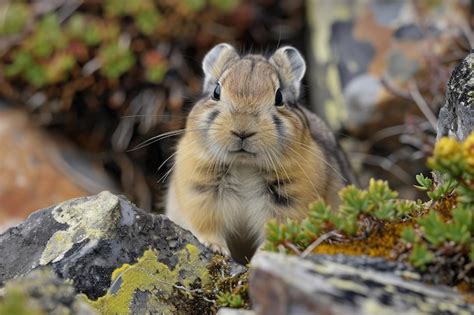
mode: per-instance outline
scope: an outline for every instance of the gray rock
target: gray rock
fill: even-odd
[[[251,310],[239,309],[225,308],[221,308],[217,313],[217,315],[253,315],[257,314],[255,312]]]
[[[446,136],[450,136],[462,142],[468,136],[473,129],[474,125],[474,52],[471,52],[454,70],[448,83],[445,103],[439,112],[437,132],[437,139]]]
[[[404,266],[394,265],[387,262],[383,263],[380,258],[357,257],[316,255],[307,259],[273,253],[260,252],[252,259],[249,283],[249,293],[253,307],[257,314],[300,314],[413,314],[473,314],[474,306],[466,303],[462,295],[448,288],[442,287],[432,287],[411,279],[418,277]],[[398,269],[399,275],[394,274],[387,266]]]
[[[162,313],[196,313],[203,314],[215,309],[214,297],[216,280],[216,274],[231,278],[231,273],[237,276],[246,268],[214,254],[200,243],[190,232],[181,228],[162,215],[154,215],[137,208],[126,199],[107,192],[103,192],[98,195],[67,201],[56,206],[41,210],[33,214],[24,222],[0,235],[0,287],[9,280],[26,274],[39,267],[48,266],[61,278],[72,282],[76,291],[84,294],[89,303],[101,312],[135,312],[141,310],[155,311]]]
[[[65,314],[88,315],[98,314],[90,305],[77,296],[74,288],[71,283],[67,283],[63,280],[58,278],[52,271],[46,268],[35,270],[27,275],[18,278],[9,282],[0,295],[0,314],[7,314],[16,311],[14,314]]]

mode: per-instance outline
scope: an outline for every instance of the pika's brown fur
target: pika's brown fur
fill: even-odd
[[[221,44],[212,49],[206,56],[203,62],[205,77],[203,98],[196,103],[188,117],[185,134],[178,144],[175,165],[167,197],[166,213],[172,220],[193,232],[201,242],[224,254],[231,254],[238,261],[245,262],[264,239],[264,225],[271,217],[283,222],[286,218],[300,219],[306,216],[309,202],[322,199],[335,207],[338,203],[337,191],[349,182],[350,174],[348,165],[328,127],[315,115],[299,106],[298,101],[301,80],[306,69],[304,61],[298,51],[291,47],[280,48],[268,59],[258,55],[239,56],[231,45]]]

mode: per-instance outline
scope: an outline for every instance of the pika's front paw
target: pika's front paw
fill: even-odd
[[[204,245],[212,250],[213,252],[221,254],[225,256],[229,256],[230,258],[230,251],[227,246],[228,245],[223,244],[208,242],[203,242]]]

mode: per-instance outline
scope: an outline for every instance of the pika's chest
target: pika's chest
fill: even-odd
[[[268,180],[264,175],[252,169],[240,168],[233,169],[219,176],[216,180],[216,193],[214,197],[219,205],[224,209],[230,209],[226,211],[238,211],[241,215],[246,214],[251,215],[254,211],[267,212],[271,210],[271,204],[270,204]]]

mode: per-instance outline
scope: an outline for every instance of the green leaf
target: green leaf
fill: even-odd
[[[161,83],[166,74],[168,70],[168,68],[166,64],[160,64],[155,66],[149,67],[146,70],[145,76],[147,80],[151,82],[156,84]]]
[[[37,88],[41,88],[42,87],[46,84],[48,80],[47,73],[45,69],[42,65],[38,64],[32,64],[29,68],[25,70],[25,74],[24,75],[26,80],[31,84]]]
[[[413,186],[417,188],[420,190],[426,191],[431,190],[432,190],[433,186],[433,181],[429,178],[425,177],[422,173],[419,174],[415,176],[416,180],[419,185],[415,185]]]
[[[10,3],[6,2],[8,3],[0,7],[0,35],[12,35],[21,32],[25,28],[26,24],[31,17],[31,13],[30,9],[27,4],[21,3]]]
[[[433,245],[437,246],[443,243],[447,238],[447,230],[446,225],[441,218],[435,211],[431,211],[429,215],[425,217],[418,219],[418,223],[420,224],[421,228],[424,233],[424,237]]]
[[[198,11],[202,10],[205,6],[206,5],[206,1],[204,0],[184,0],[183,3],[192,10],[194,11]]]
[[[370,179],[368,192],[370,200],[375,203],[379,203],[387,201],[391,199],[395,199],[398,195],[398,193],[394,191],[391,190],[388,184],[386,181]]]
[[[94,46],[100,43],[102,39],[99,22],[97,20],[90,18],[86,19],[85,15],[79,14],[74,14],[68,21],[67,25],[67,29],[68,35],[72,38],[78,39],[83,41],[86,45],[90,46]]]
[[[5,69],[5,75],[8,77],[20,75],[22,73],[23,73],[34,64],[34,60],[31,54],[27,52],[23,51],[18,51],[14,56],[13,63],[6,66]]]
[[[42,58],[49,57],[53,53],[56,48],[63,48],[67,43],[64,33],[63,33],[56,14],[54,13],[50,13],[43,16],[38,24],[36,29],[32,36],[25,43],[29,50],[36,56]]]
[[[149,10],[144,10],[137,13],[134,17],[135,23],[136,23],[138,28],[143,34],[148,35],[149,35],[156,31],[158,28],[161,18],[157,11],[155,9],[151,9]]]
[[[419,244],[415,245],[409,258],[409,259],[413,266],[422,270],[426,270],[426,265],[433,261],[434,256],[433,253],[427,249],[425,245],[417,245]]]
[[[396,209],[395,203],[391,200],[390,200],[383,203],[379,204],[377,208],[373,213],[375,217],[382,220],[386,220],[395,219],[397,214]]]
[[[417,236],[413,228],[409,227],[403,230],[401,236],[404,241],[411,244],[415,244],[417,241]]]
[[[239,3],[241,1],[239,0],[211,0],[211,3],[222,11],[229,12],[235,9]]]
[[[126,47],[124,47],[117,42],[116,43],[112,43],[102,47],[99,52],[99,56],[102,63],[101,71],[105,76],[110,78],[115,79],[119,77],[126,72],[133,66],[135,62],[135,58],[132,52]]]

